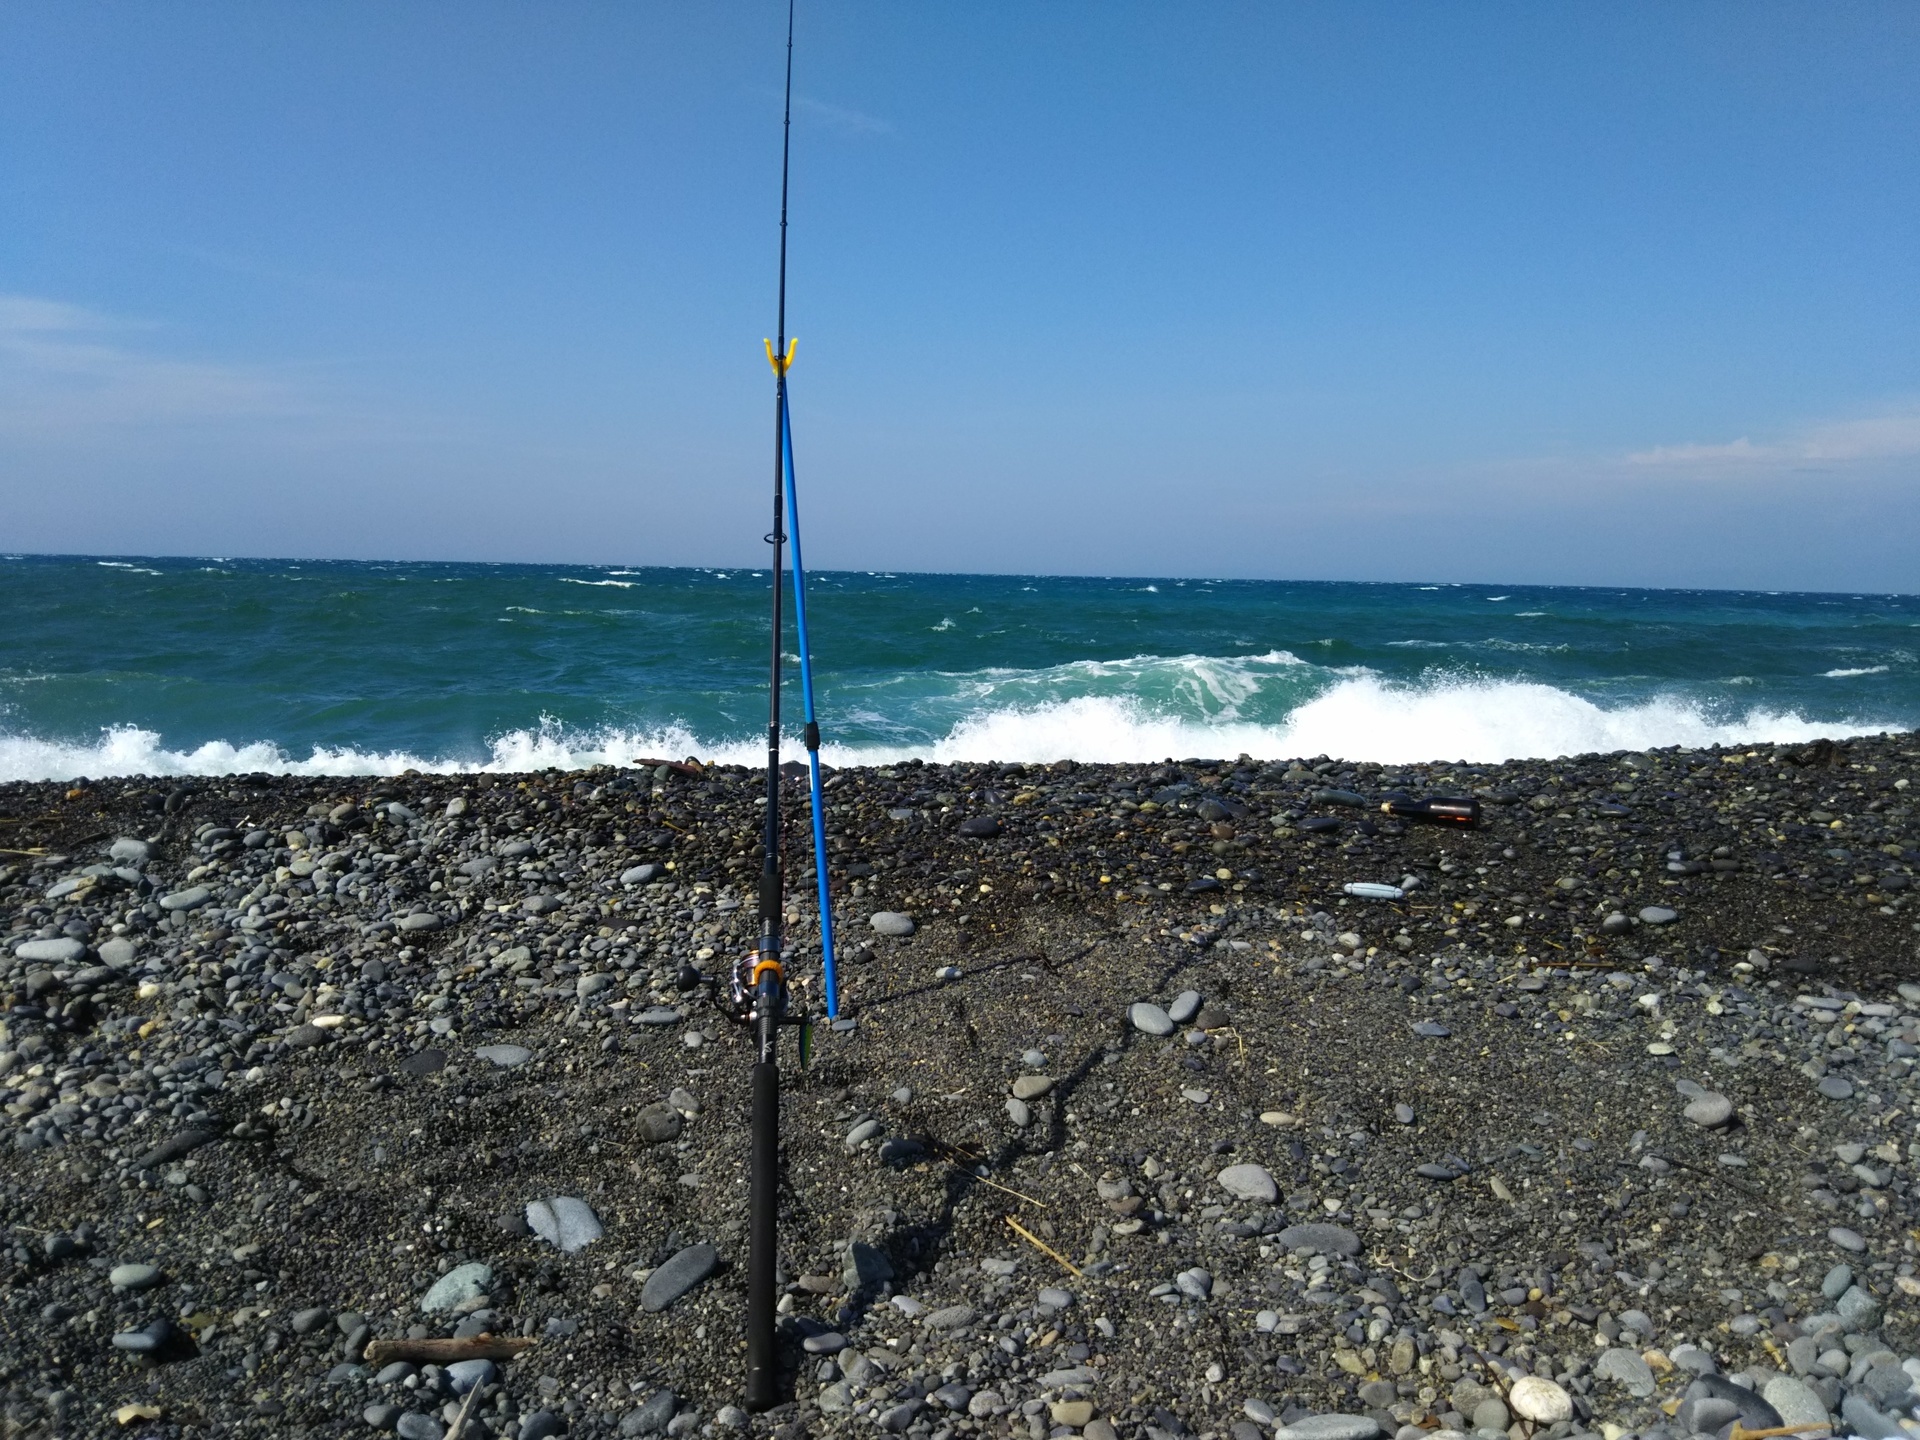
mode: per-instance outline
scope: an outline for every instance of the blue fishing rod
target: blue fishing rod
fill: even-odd
[[[759,944],[735,970],[732,989],[735,1014],[753,1027],[757,1044],[751,1091],[745,1403],[749,1411],[765,1411],[778,1403],[780,1386],[776,1339],[780,1087],[777,1038],[781,1025],[800,1024],[802,1063],[806,1061],[810,1034],[806,1016],[790,1016],[785,960],[780,757],[783,613],[787,524],[792,521],[794,606],[805,712],[805,742],[809,757],[813,836],[827,1012],[830,1018],[838,1013],[817,714],[815,709],[792,450],[787,378],[796,347],[786,334],[787,246],[790,158],[794,0],[789,0],[783,129],[777,341],[766,341],[766,353],[777,383],[773,528],[765,538],[773,546],[768,747],[762,861],[758,887]]]

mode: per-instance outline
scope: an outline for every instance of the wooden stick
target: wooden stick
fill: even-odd
[[[1830,1425],[1824,1422],[1816,1422],[1793,1426],[1786,1426],[1755,1429],[1747,1429],[1735,1421],[1730,1432],[1730,1440],[1771,1440],[1775,1437],[1793,1436],[1812,1431],[1826,1432],[1830,1430]]]
[[[439,1338],[376,1340],[369,1342],[364,1352],[367,1364],[379,1366],[396,1361],[442,1363],[478,1358],[509,1361],[538,1343],[533,1337],[498,1337],[488,1334],[465,1338]]]
[[[1014,1231],[1042,1252],[1055,1260],[1076,1277],[1082,1276],[1082,1271],[1061,1254],[1034,1235],[1010,1216],[1005,1216],[1004,1220]]]

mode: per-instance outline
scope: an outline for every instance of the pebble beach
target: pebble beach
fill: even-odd
[[[241,776],[22,783],[1,789],[0,1080],[0,1424],[8,1436],[831,1436],[1123,1440],[1563,1440],[1795,1434],[1919,1435],[1920,914],[1913,906],[1920,735],[1806,744],[1640,751],[1491,765],[1187,760],[1141,765],[904,764],[833,772],[827,790],[841,997],[826,1018],[805,848],[788,874],[796,999],[816,1015],[809,1064],[785,1048],[782,1322],[789,1398],[764,1416],[741,1411],[749,1042],[713,992],[751,940],[762,776],[689,761],[517,775]],[[1393,794],[1478,797],[1476,828],[1399,823],[1379,808]],[[792,781],[787,836],[804,848],[804,785]]]

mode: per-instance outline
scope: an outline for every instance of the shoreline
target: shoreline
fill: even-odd
[[[905,765],[834,772],[829,793],[846,1028],[820,1026],[816,1061],[786,1096],[788,1341],[796,1398],[753,1431],[971,1436],[1223,1434],[1322,1416],[1320,1439],[1464,1426],[1531,1402],[1514,1366],[1548,1383],[1545,1434],[1687,1432],[1655,1407],[1716,1371],[1772,1367],[1826,1406],[1902,1413],[1892,1378],[1860,1357],[1914,1354],[1913,1058],[1920,1055],[1913,795],[1920,739],[1911,733],[1821,743],[1465,765]],[[679,969],[718,971],[751,937],[755,774],[666,767],[514,776],[205,777],[0,786],[9,850],[0,885],[9,916],[0,1177],[15,1248],[1,1254],[9,1413],[25,1433],[112,1434],[121,1403],[160,1409],[143,1433],[371,1434],[370,1424],[446,1425],[453,1394],[360,1364],[365,1340],[480,1328],[535,1338],[476,1409],[490,1433],[644,1434],[678,1411],[680,1433],[736,1424],[747,1042]],[[1376,800],[1391,789],[1480,795],[1485,822],[1472,832],[1389,824]],[[526,1232],[527,1204],[582,1198],[604,1233],[571,1255]],[[719,1269],[665,1309],[645,1308],[647,1281],[708,1242]],[[460,1314],[421,1311],[427,1288],[461,1263],[489,1267]],[[802,974],[815,964],[806,850],[787,876]],[[1350,899],[1343,883],[1411,881],[1402,902]],[[1129,1021],[1136,1001],[1174,1013],[1163,1039]],[[878,934],[876,911],[911,914],[912,935]],[[804,847],[804,796],[792,794],[787,841]],[[1859,1271],[1831,1297],[1819,1288],[1839,1261]],[[1015,1234],[1010,1215],[1080,1273]]]

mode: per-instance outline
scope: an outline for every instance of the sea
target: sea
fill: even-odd
[[[837,765],[904,761],[1132,762],[1234,757],[1476,762],[1664,747],[1799,741],[1920,726],[1920,598],[1910,596],[1436,584],[830,572],[807,577],[813,669],[825,761]],[[764,763],[769,645],[769,570],[16,555],[0,557],[0,780],[260,772],[335,775],[477,770],[512,772],[694,756],[708,762]],[[799,758],[804,711],[792,625],[783,638],[787,755]]]

